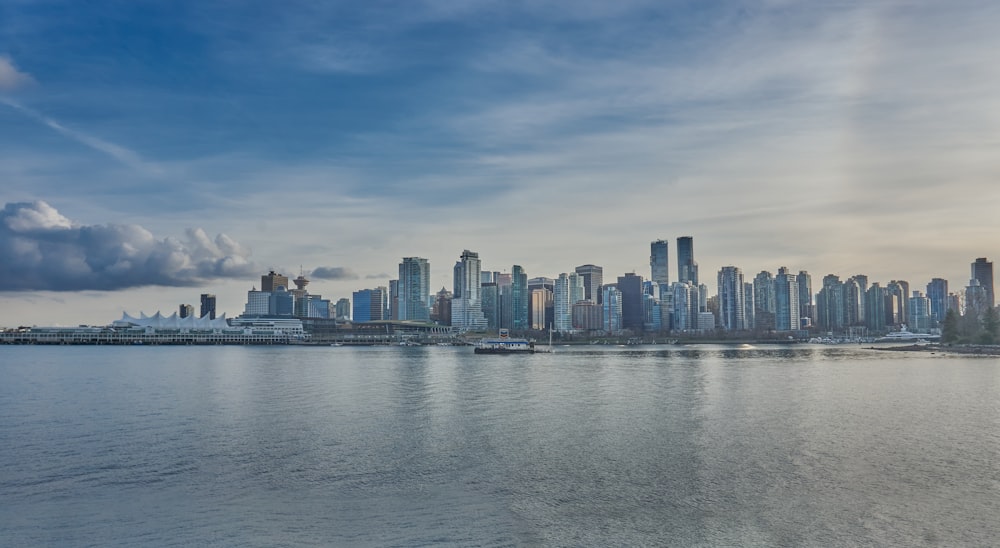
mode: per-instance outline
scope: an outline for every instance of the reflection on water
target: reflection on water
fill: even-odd
[[[555,353],[524,356],[475,356],[466,348],[433,347],[311,348],[214,348],[0,347],[0,493],[0,536],[13,545],[367,544],[552,545],[988,545],[997,537],[1000,436],[998,360],[881,353],[853,346],[679,346],[559,347]]]

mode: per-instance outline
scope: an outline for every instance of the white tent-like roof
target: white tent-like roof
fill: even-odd
[[[132,316],[123,311],[122,319],[113,323],[120,326],[128,324],[144,327],[151,327],[155,329],[194,329],[198,330],[221,329],[230,328],[225,314],[212,320],[208,315],[198,318],[191,316],[180,318],[176,312],[168,317],[163,315],[158,311],[154,316],[148,316],[141,312],[138,318]]]

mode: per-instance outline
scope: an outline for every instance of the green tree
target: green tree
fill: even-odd
[[[982,330],[978,338],[981,344],[996,344],[998,333],[1000,333],[1000,316],[996,308],[990,307],[983,315],[981,322],[981,326]]]
[[[950,308],[947,312],[943,322],[941,341],[947,343],[952,343],[957,341],[959,337],[959,321],[957,313]]]

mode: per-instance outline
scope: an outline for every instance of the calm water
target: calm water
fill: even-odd
[[[107,347],[0,347],[0,546],[93,546],[504,545],[663,545],[692,546],[995,545],[1000,535],[1000,359],[904,355],[834,347],[745,349],[721,347],[559,348],[551,356],[474,356],[469,348]]]

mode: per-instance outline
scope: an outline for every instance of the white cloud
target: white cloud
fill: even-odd
[[[29,74],[18,69],[11,58],[5,55],[0,55],[0,91],[11,91],[28,85],[34,83],[34,78]]]

